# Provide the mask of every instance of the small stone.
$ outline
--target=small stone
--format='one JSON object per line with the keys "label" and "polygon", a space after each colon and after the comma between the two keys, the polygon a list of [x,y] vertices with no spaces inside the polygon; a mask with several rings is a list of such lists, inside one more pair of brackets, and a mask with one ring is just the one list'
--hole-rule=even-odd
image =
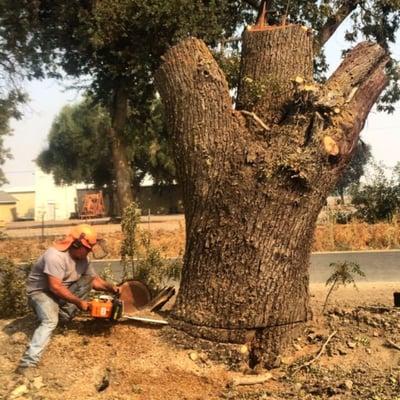
{"label": "small stone", "polygon": [[193,352],[189,353],[189,358],[193,361],[199,360],[197,359],[199,358],[197,353],[196,352]]}
{"label": "small stone", "polygon": [[356,343],[352,341],[348,340],[350,341],[347,341],[346,343],[349,348],[354,349],[356,347]]}
{"label": "small stone", "polygon": [[293,359],[290,357],[281,357],[280,362],[282,363],[280,364],[286,365],[290,365],[292,363]]}
{"label": "small stone", "polygon": [[295,344],[294,342],[293,347],[296,351],[298,351],[302,350],[302,349],[301,345],[300,345],[296,343]]}
{"label": "small stone", "polygon": [[348,354],[348,352],[342,347],[338,347],[337,350],[339,354],[340,355],[344,356]]}
{"label": "small stone", "polygon": [[379,333],[380,332],[374,331],[373,334],[374,337],[379,337],[380,336]]}
{"label": "small stone", "polygon": [[40,390],[44,385],[42,376],[38,376],[33,379],[32,386],[34,388],[37,390]]}
{"label": "small stone", "polygon": [[26,344],[27,340],[27,336],[25,333],[21,332],[15,332],[10,338],[11,343],[14,344]]}
{"label": "small stone", "polygon": [[16,399],[21,396],[27,393],[28,393],[28,389],[26,385],[24,384],[15,388],[11,393],[9,398],[12,399]]}
{"label": "small stone", "polygon": [[298,84],[302,84],[304,81],[304,79],[300,76],[295,76],[297,77],[293,80]]}
{"label": "small stone", "polygon": [[365,350],[367,353],[367,354],[371,355],[372,354],[372,350],[370,348],[366,348]]}
{"label": "small stone", "polygon": [[350,391],[351,389],[352,391],[353,386],[353,382],[350,380],[345,380],[344,385],[343,385],[345,389]]}
{"label": "small stone", "polygon": [[132,392],[135,394],[142,394],[143,390],[142,389],[139,385],[135,384],[133,385],[132,386]]}
{"label": "small stone", "polygon": [[277,356],[273,363],[272,367],[275,368],[279,368],[281,366],[282,360],[280,356]]}
{"label": "small stone", "polygon": [[294,389],[296,392],[300,391],[302,387],[302,383],[298,382],[297,382],[294,387]]}
{"label": "small stone", "polygon": [[246,345],[242,345],[239,350],[241,354],[245,354],[249,353],[248,347]]}

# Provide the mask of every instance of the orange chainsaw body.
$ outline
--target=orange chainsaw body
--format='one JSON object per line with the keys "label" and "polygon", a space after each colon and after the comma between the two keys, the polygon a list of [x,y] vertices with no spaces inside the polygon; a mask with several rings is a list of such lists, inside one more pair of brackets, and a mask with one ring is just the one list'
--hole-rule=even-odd
{"label": "orange chainsaw body", "polygon": [[113,301],[110,299],[104,299],[98,298],[100,299],[95,299],[90,302],[90,314],[92,317],[99,318],[109,318],[112,316],[113,306]]}

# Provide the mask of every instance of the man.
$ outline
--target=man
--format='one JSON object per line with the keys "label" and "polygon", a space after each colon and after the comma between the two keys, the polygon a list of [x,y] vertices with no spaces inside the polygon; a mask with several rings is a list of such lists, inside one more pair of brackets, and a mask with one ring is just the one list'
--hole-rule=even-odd
{"label": "man", "polygon": [[38,317],[40,324],[35,331],[28,347],[20,361],[17,372],[24,374],[28,368],[36,366],[59,320],[66,322],[71,320],[79,310],[87,311],[89,307],[87,299],[91,289],[117,293],[118,288],[97,276],[92,266],[90,266],[87,257],[97,242],[97,233],[91,225],[82,224],[72,228],[68,235],[63,240],[54,242],[54,246],[49,248],[38,260],[29,274],[27,286],[28,301]]}

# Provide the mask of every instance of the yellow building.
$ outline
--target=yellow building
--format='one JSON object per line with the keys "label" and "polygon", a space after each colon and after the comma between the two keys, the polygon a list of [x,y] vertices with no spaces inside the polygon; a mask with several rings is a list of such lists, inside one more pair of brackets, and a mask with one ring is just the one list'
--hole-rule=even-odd
{"label": "yellow building", "polygon": [[14,220],[21,219],[25,220],[34,219],[35,209],[35,192],[34,188],[11,188],[6,190],[8,194],[9,194],[17,200],[16,209],[16,215],[14,216]]}
{"label": "yellow building", "polygon": [[0,191],[0,227],[4,226],[4,224],[13,221],[16,214],[16,209],[17,199],[13,196],[3,191]]}

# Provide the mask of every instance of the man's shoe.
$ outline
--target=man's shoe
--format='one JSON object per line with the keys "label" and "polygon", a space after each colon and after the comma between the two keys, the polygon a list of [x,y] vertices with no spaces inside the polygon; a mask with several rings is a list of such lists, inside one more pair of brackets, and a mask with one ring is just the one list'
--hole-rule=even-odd
{"label": "man's shoe", "polygon": [[38,372],[36,366],[28,366],[20,365],[16,368],[15,373],[15,374],[19,375],[28,379],[31,379],[38,375]]}

